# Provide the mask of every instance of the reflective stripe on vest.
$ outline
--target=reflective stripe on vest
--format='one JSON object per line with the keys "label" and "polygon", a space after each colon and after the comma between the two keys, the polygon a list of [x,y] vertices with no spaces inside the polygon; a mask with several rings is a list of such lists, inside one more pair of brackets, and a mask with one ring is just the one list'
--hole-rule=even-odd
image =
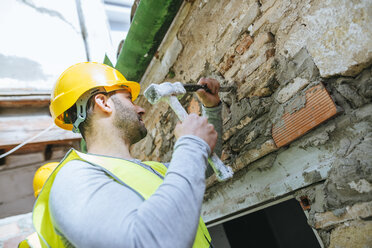
{"label": "reflective stripe on vest", "polygon": [[[163,181],[161,178],[152,172],[135,163],[130,161],[117,158],[102,156],[84,154],[72,149],[71,149],[55,170],[53,172],[45,183],[42,190],[39,195],[34,206],[33,213],[33,223],[40,240],[42,247],[51,247],[55,248],[64,247],[61,237],[55,231],[49,209],[49,194],[56,176],[60,169],[68,162],[72,160],[81,160],[103,169],[108,174],[118,182],[131,188],[141,196],[145,201],[153,194]],[[205,225],[200,217],[199,225],[193,247],[209,247],[211,238]],[[158,162],[148,161],[150,162],[143,162],[164,176],[167,169],[164,165]]]}
{"label": "reflective stripe on vest", "polygon": [[35,232],[30,235],[26,237],[26,239],[19,243],[18,248],[41,248],[41,245],[38,236],[36,232]]}

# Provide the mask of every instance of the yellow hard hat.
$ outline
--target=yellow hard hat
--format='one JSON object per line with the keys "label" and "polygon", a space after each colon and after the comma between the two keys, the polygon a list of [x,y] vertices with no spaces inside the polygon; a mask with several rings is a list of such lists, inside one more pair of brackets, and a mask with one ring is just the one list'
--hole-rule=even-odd
{"label": "yellow hard hat", "polygon": [[35,199],[37,197],[41,190],[44,184],[48,178],[52,173],[55,168],[57,167],[59,163],[57,162],[50,162],[40,167],[35,173],[33,180],[33,186]]}
{"label": "yellow hard hat", "polygon": [[131,81],[127,81],[125,77],[117,70],[107,65],[95,62],[84,62],[73,65],[61,74],[56,83],[52,92],[51,98],[50,111],[56,125],[64,129],[69,130],[73,130],[73,124],[69,123],[66,123],[64,116],[65,112],[76,103],[83,94],[90,90],[100,87],[104,89],[107,92],[113,91],[124,87],[130,90],[132,97],[132,102],[137,98],[140,91],[140,87],[139,83]]}

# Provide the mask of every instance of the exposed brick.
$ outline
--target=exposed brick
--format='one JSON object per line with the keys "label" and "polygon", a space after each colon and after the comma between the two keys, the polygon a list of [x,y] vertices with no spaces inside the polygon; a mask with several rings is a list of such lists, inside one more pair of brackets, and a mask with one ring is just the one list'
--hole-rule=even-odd
{"label": "exposed brick", "polygon": [[247,116],[241,120],[237,125],[231,128],[225,132],[224,131],[223,137],[222,137],[225,142],[227,140],[239,130],[240,130],[245,126],[249,124],[252,120],[252,118],[248,116]]}
{"label": "exposed brick", "polygon": [[[234,13],[226,11],[226,8],[222,11],[227,14],[220,15],[216,18],[220,19],[222,23],[219,25],[213,22],[214,26],[213,29],[217,26],[221,26],[223,28],[218,33],[218,37],[215,43],[215,48],[213,52],[215,54],[213,60],[217,65],[221,60],[221,59],[226,52],[226,48],[232,47],[236,42],[241,35],[246,29],[256,18],[260,12],[258,4],[255,0],[253,3],[246,2],[243,4],[237,5],[231,2],[234,6],[236,12],[234,17]],[[246,4],[250,4],[248,8],[244,9]],[[215,12],[214,10],[211,12]]]}
{"label": "exposed brick", "polygon": [[220,68],[220,70],[219,70],[221,74],[225,74],[226,72],[227,71],[231,68],[234,63],[234,61],[235,55],[230,55],[230,57],[229,55],[225,61],[221,63]]}
{"label": "exposed brick", "polygon": [[245,80],[246,82],[239,89],[237,93],[239,102],[242,98],[246,97],[259,96],[259,97],[271,95],[273,90],[269,88],[269,85],[273,79],[275,75],[275,70],[272,69],[275,63],[274,57],[270,59],[260,66],[258,70],[253,73]]}
{"label": "exposed brick", "polygon": [[253,140],[255,136],[257,136],[256,130],[254,130],[250,132],[244,141],[244,144],[243,145],[249,144]]}
{"label": "exposed brick", "polygon": [[248,49],[253,42],[254,41],[252,37],[247,34],[244,35],[244,36],[237,47],[236,47],[235,51],[239,54],[241,55],[242,54]]}
{"label": "exposed brick", "polygon": [[259,55],[254,58],[253,60],[249,60],[241,66],[241,67],[238,73],[237,74],[237,80],[239,81],[243,81],[250,75],[258,68],[267,61],[266,55],[266,51],[273,48],[274,47],[274,43],[268,43],[263,46],[262,49],[259,49]]}
{"label": "exposed brick", "polygon": [[231,139],[231,136],[235,134],[237,130],[236,126],[231,128],[227,131],[225,132],[224,133],[222,137],[224,141],[227,141],[230,137]]}
{"label": "exposed brick", "polygon": [[[254,36],[254,41],[250,47],[249,46],[248,52],[244,53],[241,60],[244,61],[253,57],[260,53],[261,53],[261,49],[265,44],[274,42],[276,40],[275,39],[272,33],[268,32],[264,32],[266,33],[261,33],[255,37]],[[268,49],[264,49],[265,50],[265,54]],[[274,47],[270,47],[271,50]]]}
{"label": "exposed brick", "polygon": [[231,155],[225,148],[222,152],[221,156],[221,160],[224,161],[230,158],[231,156]]}
{"label": "exposed brick", "polygon": [[268,49],[265,53],[266,55],[266,59],[270,59],[269,58],[274,56],[275,54],[275,48],[270,48],[272,49]]}
{"label": "exposed brick", "polygon": [[194,113],[198,115],[200,115],[200,105],[198,101],[194,98],[192,98],[190,102],[189,107],[187,109],[189,114]]}
{"label": "exposed brick", "polygon": [[246,76],[247,77],[267,60],[271,58],[267,56],[273,53],[273,49],[275,48],[274,37],[271,33],[268,32],[259,34],[255,39],[254,37],[254,42],[250,45],[248,49],[242,56],[235,60],[233,65],[228,69],[224,75],[227,80],[232,79],[236,76],[238,77],[234,80],[244,81]]}
{"label": "exposed brick", "polygon": [[363,219],[372,217],[372,202],[367,202],[363,203],[358,203],[352,206],[347,206],[342,214],[337,214],[336,216],[337,211],[320,213],[316,213],[314,216],[314,225],[316,229],[321,229],[325,228],[348,221],[356,219]]}
{"label": "exposed brick", "polygon": [[272,128],[272,136],[277,146],[281,147],[286,145],[303,135],[310,130],[332,117],[337,113],[336,105],[323,85],[320,83],[306,90],[306,94],[299,95],[290,101],[284,108],[284,112],[279,120],[275,122]]}
{"label": "exposed brick", "polygon": [[252,96],[256,96],[263,97],[270,96],[272,94],[272,90],[270,88],[264,87],[266,88],[260,88],[254,91],[251,95]]}

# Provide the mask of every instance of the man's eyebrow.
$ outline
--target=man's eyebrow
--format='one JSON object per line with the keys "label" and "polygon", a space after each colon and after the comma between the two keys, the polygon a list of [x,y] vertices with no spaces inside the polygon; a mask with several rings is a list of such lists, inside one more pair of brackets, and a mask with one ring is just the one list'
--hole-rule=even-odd
{"label": "man's eyebrow", "polygon": [[132,97],[132,95],[130,91],[128,91],[130,90],[126,91],[123,93],[128,93],[131,99]]}

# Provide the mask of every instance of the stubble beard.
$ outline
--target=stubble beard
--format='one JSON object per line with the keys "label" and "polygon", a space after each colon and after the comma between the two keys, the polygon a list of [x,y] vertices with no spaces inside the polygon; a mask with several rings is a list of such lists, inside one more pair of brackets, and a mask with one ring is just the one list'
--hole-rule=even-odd
{"label": "stubble beard", "polygon": [[132,145],[143,139],[147,134],[147,130],[143,122],[140,121],[140,117],[135,110],[131,108],[126,106],[114,97],[112,99],[115,105],[116,110],[114,118],[114,123],[115,127],[119,130],[122,137],[129,145]]}

